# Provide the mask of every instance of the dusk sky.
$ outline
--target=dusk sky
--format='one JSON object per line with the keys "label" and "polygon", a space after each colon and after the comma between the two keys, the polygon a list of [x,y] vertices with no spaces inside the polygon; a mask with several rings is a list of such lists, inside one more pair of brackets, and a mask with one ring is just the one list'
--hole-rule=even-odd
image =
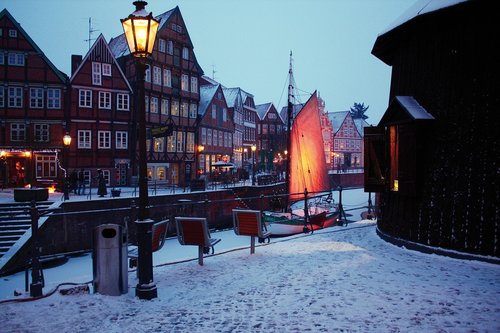
{"label": "dusk sky", "polygon": [[[379,35],[418,0],[217,0],[149,0],[146,9],[156,16],[179,5],[199,63],[206,74],[228,87],[239,87],[254,95],[256,104],[273,102],[278,109],[286,105],[287,94],[286,90],[290,51],[293,51],[293,64],[296,86],[300,93],[298,102],[303,102],[317,89],[326,104],[326,110],[331,112],[347,110],[356,102],[369,105],[367,122],[377,124],[388,105],[391,68],[370,53],[378,34]],[[120,19],[128,16],[135,8],[130,0],[42,0],[0,0],[0,9],[6,8],[20,24],[58,69],[70,75],[70,61],[72,53],[84,55],[88,50],[89,18],[92,18],[93,39],[102,33],[107,41],[123,32]]]}

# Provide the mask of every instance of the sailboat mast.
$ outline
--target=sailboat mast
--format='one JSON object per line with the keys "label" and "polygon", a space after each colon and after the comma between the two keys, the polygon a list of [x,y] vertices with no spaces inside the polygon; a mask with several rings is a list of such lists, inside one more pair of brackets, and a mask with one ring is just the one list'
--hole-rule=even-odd
{"label": "sailboat mast", "polygon": [[[288,153],[286,163],[286,167],[285,184],[287,192],[289,191],[290,177],[290,169],[291,163],[290,165],[291,154],[290,156],[291,150],[291,128],[293,113],[293,101],[292,103],[293,95],[293,80],[292,57],[292,51],[290,51],[289,75],[288,97],[287,114],[287,151]],[[288,197],[286,197],[286,203],[285,207],[288,208]]]}

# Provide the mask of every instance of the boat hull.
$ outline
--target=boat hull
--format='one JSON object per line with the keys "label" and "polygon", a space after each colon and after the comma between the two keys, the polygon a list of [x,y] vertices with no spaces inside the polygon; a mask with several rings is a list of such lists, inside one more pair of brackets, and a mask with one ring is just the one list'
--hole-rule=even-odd
{"label": "boat hull", "polygon": [[264,219],[267,230],[271,232],[271,237],[280,237],[293,235],[302,233],[306,233],[312,230],[317,230],[333,226],[337,224],[338,213],[332,213],[328,214],[325,212],[310,217],[310,222],[305,225],[303,218],[293,218],[290,214],[274,215],[268,215],[264,214]]}

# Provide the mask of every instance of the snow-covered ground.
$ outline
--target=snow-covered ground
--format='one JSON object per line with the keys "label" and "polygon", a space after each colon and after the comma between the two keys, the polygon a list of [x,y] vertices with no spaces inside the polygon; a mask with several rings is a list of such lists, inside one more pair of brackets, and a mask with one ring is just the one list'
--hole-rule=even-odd
{"label": "snow-covered ground", "polygon": [[[170,239],[161,251],[154,254],[154,275],[159,297],[148,302],[135,297],[136,273],[129,272],[129,293],[121,296],[107,296],[94,293],[64,296],[57,292],[50,296],[39,300],[26,302],[4,302],[0,304],[0,327],[3,332],[286,332],[500,332],[500,266],[477,261],[461,260],[411,251],[386,243],[377,236],[374,221],[360,221],[345,227],[334,227],[317,231],[312,234],[272,239],[271,243],[259,246],[254,255],[249,255],[249,238],[235,236],[231,230],[212,234],[222,240],[215,248],[215,255],[206,257],[203,266],[199,266],[196,260],[173,263],[188,258],[197,258],[196,247],[180,246],[176,239]],[[92,280],[91,255],[70,259],[65,265],[44,270],[46,285],[43,293],[48,293],[61,282],[86,282]],[[13,289],[24,291],[24,274],[20,273],[0,279],[0,299],[13,298]],[[343,192],[346,205],[362,202],[366,195],[360,190]],[[354,213],[351,219],[360,219]]]}

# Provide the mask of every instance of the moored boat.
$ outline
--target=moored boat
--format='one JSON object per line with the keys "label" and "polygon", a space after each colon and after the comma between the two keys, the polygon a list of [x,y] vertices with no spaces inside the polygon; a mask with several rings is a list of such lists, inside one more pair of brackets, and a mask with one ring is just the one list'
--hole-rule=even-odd
{"label": "moored boat", "polygon": [[[287,146],[288,152],[286,181],[289,197],[286,201],[284,212],[264,212],[264,220],[269,231],[275,236],[291,235],[327,227],[334,225],[339,214],[335,208],[333,200],[321,200],[321,196],[315,198],[307,196],[310,194],[330,193],[329,181],[324,153],[324,148],[320,120],[317,95],[316,90],[295,116],[292,125],[293,111],[293,81],[292,60],[290,55],[290,60],[287,117]],[[292,200],[296,204],[301,202],[301,207],[293,208]]]}

